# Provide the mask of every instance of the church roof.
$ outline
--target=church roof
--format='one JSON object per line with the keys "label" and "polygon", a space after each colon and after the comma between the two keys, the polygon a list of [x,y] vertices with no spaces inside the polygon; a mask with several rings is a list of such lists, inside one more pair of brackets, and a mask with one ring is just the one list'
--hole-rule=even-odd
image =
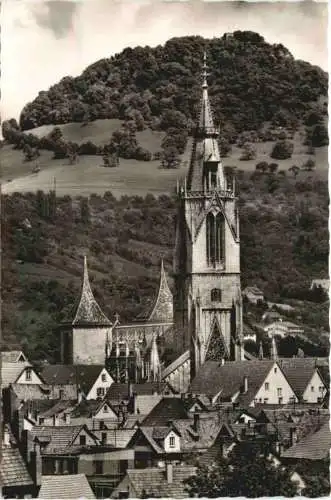
{"label": "church roof", "polygon": [[144,320],[149,322],[160,323],[173,323],[173,296],[168,284],[166,274],[164,268],[163,260],[162,259],[161,264],[159,286],[158,292],[154,303],[147,313],[143,313],[139,318],[140,321]]}
{"label": "church roof", "polygon": [[111,322],[105,315],[96,301],[92,292],[89,280],[87,264],[87,259],[85,255],[84,260],[84,275],[83,284],[80,302],[74,319],[71,325],[107,325],[111,326]]}

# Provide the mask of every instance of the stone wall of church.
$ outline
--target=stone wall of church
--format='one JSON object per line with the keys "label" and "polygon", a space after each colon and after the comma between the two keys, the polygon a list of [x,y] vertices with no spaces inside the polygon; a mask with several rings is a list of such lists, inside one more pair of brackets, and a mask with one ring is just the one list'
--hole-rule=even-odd
{"label": "stone wall of church", "polygon": [[111,336],[111,327],[90,327],[86,328],[80,327],[74,327],[72,334],[72,350],[73,364],[104,364],[105,360],[105,344],[107,336],[107,331],[109,336]]}

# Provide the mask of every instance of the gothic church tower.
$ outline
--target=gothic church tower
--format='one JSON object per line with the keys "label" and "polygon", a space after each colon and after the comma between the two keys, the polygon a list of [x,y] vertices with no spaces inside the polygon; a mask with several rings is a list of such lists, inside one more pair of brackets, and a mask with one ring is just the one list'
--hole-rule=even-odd
{"label": "gothic church tower", "polygon": [[242,334],[242,307],[240,277],[240,257],[239,218],[234,180],[225,176],[219,152],[218,141],[219,132],[214,123],[208,93],[206,55],[204,55],[202,95],[198,120],[194,135],[191,159],[188,176],[183,186],[178,189],[178,208],[174,264],[175,286],[174,309],[175,335],[178,353],[191,349],[191,377],[206,360],[236,360],[243,359]]}

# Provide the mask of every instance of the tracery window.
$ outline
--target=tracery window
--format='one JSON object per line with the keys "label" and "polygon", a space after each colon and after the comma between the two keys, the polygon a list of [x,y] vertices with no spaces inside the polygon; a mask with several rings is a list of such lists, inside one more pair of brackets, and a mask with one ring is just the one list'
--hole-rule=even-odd
{"label": "tracery window", "polygon": [[224,244],[224,232],[225,228],[223,215],[220,213],[215,214],[210,212],[207,216],[206,224],[207,224],[206,230],[207,258],[208,265],[214,266],[220,264],[224,262],[225,251]]}

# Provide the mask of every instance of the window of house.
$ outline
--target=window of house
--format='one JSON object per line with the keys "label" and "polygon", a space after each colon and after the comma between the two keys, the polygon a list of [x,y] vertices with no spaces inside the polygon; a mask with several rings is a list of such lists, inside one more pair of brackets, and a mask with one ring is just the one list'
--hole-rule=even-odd
{"label": "window of house", "polygon": [[93,462],[94,468],[94,473],[95,475],[99,475],[103,474],[103,461],[101,460],[96,460]]}
{"label": "window of house", "polygon": [[107,405],[105,405],[103,409],[105,413],[108,413],[109,410]]}
{"label": "window of house", "polygon": [[102,419],[99,423],[99,429],[101,430],[105,428],[105,424],[103,420]]}
{"label": "window of house", "polygon": [[274,373],[277,373],[277,367],[274,368]]}
{"label": "window of house", "polygon": [[86,445],[86,437],[85,435],[81,435],[79,438],[80,445],[82,446]]}
{"label": "window of house", "polygon": [[259,403],[262,403],[262,398],[259,398]]}
{"label": "window of house", "polygon": [[283,404],[283,399],[284,398],[280,397],[278,399],[278,404]]}
{"label": "window of house", "polygon": [[107,434],[106,432],[102,432],[101,435],[101,442],[103,445],[106,444],[107,440]]}
{"label": "window of house", "polygon": [[264,404],[268,404],[268,398],[264,398]]}
{"label": "window of house", "polygon": [[267,381],[265,384],[265,390],[268,391],[269,389],[269,384]]}
{"label": "window of house", "polygon": [[311,386],[311,392],[314,392],[314,386]]}
{"label": "window of house", "polygon": [[280,397],[282,396],[282,388],[277,388],[277,396]]}
{"label": "window of house", "polygon": [[32,372],[31,368],[27,368],[26,371],[26,380],[29,381],[31,380],[32,376]]}
{"label": "window of house", "polygon": [[222,293],[220,289],[216,289],[216,288],[211,290],[211,301],[216,301],[221,302],[222,298]]}
{"label": "window of house", "polygon": [[65,390],[61,389],[59,391],[59,399],[63,399],[64,397],[64,391]]}
{"label": "window of house", "polygon": [[208,213],[206,221],[206,235],[207,255],[207,259],[208,265],[213,266],[220,263],[224,262],[225,248],[225,241],[224,234],[225,228],[223,215],[219,213],[215,215],[212,213]]}
{"label": "window of house", "polygon": [[44,423],[44,418],[39,418],[39,425],[43,425]]}
{"label": "window of house", "polygon": [[98,387],[97,390],[97,397],[103,397],[105,393],[105,389],[102,387]]}
{"label": "window of house", "polygon": [[106,375],[104,372],[101,376],[101,378],[102,382],[106,382]]}
{"label": "window of house", "polygon": [[175,446],[175,438],[174,436],[170,436],[169,441],[169,446],[170,448],[174,448]]}

